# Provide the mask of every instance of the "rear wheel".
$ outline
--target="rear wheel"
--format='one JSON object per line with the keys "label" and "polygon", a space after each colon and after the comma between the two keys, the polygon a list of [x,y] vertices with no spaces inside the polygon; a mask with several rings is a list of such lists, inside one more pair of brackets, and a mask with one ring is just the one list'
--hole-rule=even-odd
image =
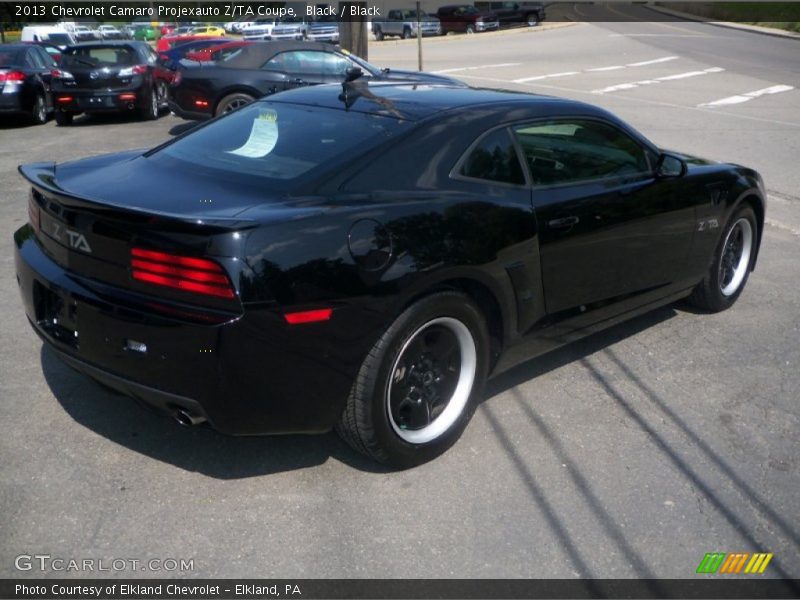
{"label": "rear wheel", "polygon": [[255,98],[245,93],[234,93],[223,98],[219,103],[215,112],[215,117],[235,110],[253,102]]}
{"label": "rear wheel", "polygon": [[478,307],[464,294],[449,291],[434,294],[413,304],[400,315],[375,345],[363,363],[337,427],[337,433],[355,449],[379,461],[402,469],[428,461],[442,453],[458,439],[469,421],[486,377],[488,366],[488,333],[485,321]]}
{"label": "rear wheel", "polygon": [[467,25],[466,29],[466,33],[469,34],[473,34],[475,33],[475,29],[473,25],[469,24],[471,25]]}
{"label": "rear wheel", "polygon": [[150,90],[150,93],[145,100],[143,105],[140,109],[140,115],[143,120],[156,120],[159,115],[159,100],[157,86]]}
{"label": "rear wheel", "polygon": [[380,41],[384,40],[384,35],[381,28],[380,27],[376,27],[375,31],[375,35],[376,41]]}
{"label": "rear wheel", "polygon": [[47,123],[47,108],[44,96],[38,93],[33,103],[31,118],[34,124],[40,125]]}
{"label": "rear wheel", "polygon": [[409,39],[412,37],[410,28],[406,27],[403,30],[402,35],[402,39]]}
{"label": "rear wheel", "polygon": [[67,126],[71,125],[73,121],[74,115],[71,113],[60,111],[56,111],[55,115],[55,119],[57,126]]}
{"label": "rear wheel", "polygon": [[537,13],[531,13],[526,16],[526,22],[527,26],[532,27],[538,25],[539,21],[539,17]]}
{"label": "rear wheel", "polygon": [[167,107],[168,93],[167,87],[166,83],[162,81],[158,81],[156,85],[158,104],[159,110],[163,109]]}
{"label": "rear wheel", "polygon": [[712,262],[704,278],[697,286],[688,300],[691,304],[710,312],[717,312],[727,309],[735,303],[745,286],[754,260],[758,233],[757,224],[754,212],[750,206],[744,206],[735,212],[723,231]]}

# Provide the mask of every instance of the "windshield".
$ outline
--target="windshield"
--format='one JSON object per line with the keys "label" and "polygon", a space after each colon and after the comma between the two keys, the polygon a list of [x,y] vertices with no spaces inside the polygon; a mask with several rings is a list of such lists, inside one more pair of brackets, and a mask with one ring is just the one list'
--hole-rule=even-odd
{"label": "windshield", "polygon": [[58,45],[68,45],[73,43],[73,41],[69,35],[65,33],[51,33],[47,35],[47,40]]}
{"label": "windshield", "polygon": [[125,46],[96,46],[86,47],[79,46],[67,49],[64,53],[64,59],[67,63],[72,62],[76,62],[83,65],[89,65],[93,67],[120,66],[127,66],[136,64],[136,54],[132,48]]}
{"label": "windshield", "polygon": [[148,155],[150,160],[179,163],[192,170],[214,171],[214,176],[235,183],[251,178],[255,181],[264,180],[270,188],[286,190],[296,180],[335,168],[337,164],[348,160],[353,153],[361,154],[398,135],[411,126],[408,122],[393,118],[317,107],[313,108],[276,102],[256,102],[208,125]]}
{"label": "windshield", "polygon": [[14,65],[18,64],[19,60],[18,55],[21,52],[15,48],[6,48],[0,47],[0,68],[8,67]]}

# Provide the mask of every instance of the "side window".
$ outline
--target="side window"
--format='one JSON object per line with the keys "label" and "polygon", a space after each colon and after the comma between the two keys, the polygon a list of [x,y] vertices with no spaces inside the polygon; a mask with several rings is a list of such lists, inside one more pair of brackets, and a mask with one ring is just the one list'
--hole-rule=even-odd
{"label": "side window", "polygon": [[53,58],[53,57],[48,54],[47,51],[40,47],[36,47],[41,60],[46,68],[52,68],[57,66],[57,64]]}
{"label": "side window", "polygon": [[388,20],[396,21],[401,20],[402,16],[402,15],[401,11],[397,10],[393,10],[389,11],[388,16],[387,15]]}
{"label": "side window", "polygon": [[516,127],[513,131],[521,146],[532,177],[532,183],[539,186],[558,185],[616,176],[630,176],[650,174],[650,168],[644,149],[628,135],[611,125],[591,120],[560,120],[540,122]]}
{"label": "side window", "polygon": [[460,174],[465,177],[512,184],[523,185],[525,180],[521,165],[511,137],[505,128],[501,128],[490,133],[480,140],[478,144],[471,149],[460,170]]}
{"label": "side window", "polygon": [[276,55],[264,65],[264,69],[306,74],[341,75],[352,65],[349,60],[333,53],[318,51],[288,51]]}

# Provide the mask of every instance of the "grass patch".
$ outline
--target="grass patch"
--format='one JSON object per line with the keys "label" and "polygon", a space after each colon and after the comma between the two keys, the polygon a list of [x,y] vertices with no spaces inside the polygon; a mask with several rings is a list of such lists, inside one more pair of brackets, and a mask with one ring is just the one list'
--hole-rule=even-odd
{"label": "grass patch", "polygon": [[6,43],[15,42],[19,41],[21,35],[21,31],[5,31],[4,34]]}
{"label": "grass patch", "polygon": [[796,2],[670,2],[659,4],[670,9],[691,14],[711,20],[733,22],[763,26],[796,32],[800,32],[800,3]]}

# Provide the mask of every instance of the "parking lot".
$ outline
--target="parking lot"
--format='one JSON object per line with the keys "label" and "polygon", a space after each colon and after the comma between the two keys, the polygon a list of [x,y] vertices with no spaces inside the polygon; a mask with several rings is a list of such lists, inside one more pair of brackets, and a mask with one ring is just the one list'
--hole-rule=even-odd
{"label": "parking lot", "polygon": [[[678,306],[661,309],[521,366],[494,379],[463,438],[441,459],[406,472],[388,472],[351,451],[336,435],[230,439],[203,427],[184,429],[71,371],[43,346],[27,324],[15,285],[12,232],[27,220],[27,189],[15,168],[22,162],[66,160],[160,143],[187,126],[171,114],[149,123],[118,117],[79,118],[71,128],[0,124],[0,308],[4,317],[0,349],[0,577],[41,577],[42,572],[15,570],[15,556],[36,553],[66,558],[194,559],[193,571],[108,573],[129,576],[245,577],[692,577],[706,551],[775,553],[765,576],[800,578],[800,408],[800,195],[800,42],[697,23],[583,23],[546,30],[534,29],[424,40],[425,70],[448,73],[471,84],[559,95],[599,104],[621,116],[662,147],[755,167],[764,175],[769,194],[768,221],[758,266],[735,308],[713,316]],[[370,62],[382,67],[416,68],[416,40],[370,44]]]}

